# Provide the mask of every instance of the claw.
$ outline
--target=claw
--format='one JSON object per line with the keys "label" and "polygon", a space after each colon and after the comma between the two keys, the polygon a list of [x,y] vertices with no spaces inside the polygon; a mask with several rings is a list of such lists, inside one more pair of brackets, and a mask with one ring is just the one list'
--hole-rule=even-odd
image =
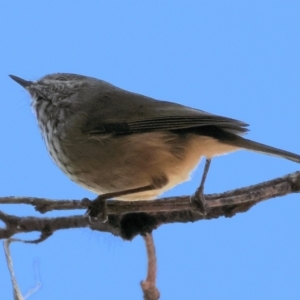
{"label": "claw", "polygon": [[107,200],[102,198],[103,197],[99,196],[91,203],[91,205],[88,209],[85,214],[88,218],[90,223],[95,223],[100,222],[104,223],[108,220],[107,211],[106,206],[107,208]]}
{"label": "claw", "polygon": [[204,186],[207,174],[211,163],[211,159],[206,159],[204,170],[202,177],[201,183],[199,187],[195,193],[191,198],[191,200],[195,205],[198,212],[204,216],[207,214],[207,208],[206,201],[204,195]]}
{"label": "claw", "polygon": [[195,204],[196,208],[196,209],[201,215],[206,216],[207,212],[207,207],[205,198],[203,192],[198,190],[191,198],[191,201]]}

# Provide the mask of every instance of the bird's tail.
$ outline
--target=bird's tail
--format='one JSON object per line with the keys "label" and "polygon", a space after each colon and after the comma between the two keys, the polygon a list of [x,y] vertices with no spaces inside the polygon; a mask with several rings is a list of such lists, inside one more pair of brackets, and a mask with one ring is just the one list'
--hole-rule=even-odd
{"label": "bird's tail", "polygon": [[297,163],[300,163],[300,155],[296,154],[283,150],[273,147],[260,143],[250,140],[244,138],[233,134],[229,134],[231,138],[227,139],[225,139],[221,142],[225,142],[227,144],[239,147],[245,149],[257,152],[268,154],[275,156],[284,158],[293,161]]}

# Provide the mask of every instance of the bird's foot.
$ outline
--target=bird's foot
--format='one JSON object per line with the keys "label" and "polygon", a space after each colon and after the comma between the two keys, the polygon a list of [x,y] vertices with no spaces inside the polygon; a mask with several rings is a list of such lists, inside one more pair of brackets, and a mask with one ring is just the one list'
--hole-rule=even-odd
{"label": "bird's foot", "polygon": [[201,214],[201,215],[206,216],[207,212],[207,205],[204,194],[203,195],[203,190],[200,190],[198,189],[195,194],[191,197],[191,200],[195,207],[195,210]]}
{"label": "bird's foot", "polygon": [[105,223],[106,222],[108,218],[107,211],[107,198],[104,193],[104,195],[99,195],[95,200],[91,201],[90,205],[87,210],[85,214],[88,218],[90,223],[94,223],[99,222]]}

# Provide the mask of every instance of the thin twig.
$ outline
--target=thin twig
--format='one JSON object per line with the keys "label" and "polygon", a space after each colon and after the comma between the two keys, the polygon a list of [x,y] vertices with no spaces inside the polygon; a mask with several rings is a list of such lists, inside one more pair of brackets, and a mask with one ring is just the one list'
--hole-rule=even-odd
{"label": "thin twig", "polygon": [[21,292],[16,279],[14,271],[13,264],[9,247],[10,247],[11,242],[15,241],[15,239],[6,239],[3,244],[4,245],[5,255],[12,283],[14,300],[24,300],[24,298]]}
{"label": "thin twig", "polygon": [[160,295],[159,291],[156,286],[156,282],[157,264],[155,249],[154,241],[151,233],[146,233],[143,237],[146,245],[148,261],[148,267],[147,276],[146,280],[142,281],[141,284],[142,289],[144,294],[144,299],[147,300],[155,300],[159,299]]}

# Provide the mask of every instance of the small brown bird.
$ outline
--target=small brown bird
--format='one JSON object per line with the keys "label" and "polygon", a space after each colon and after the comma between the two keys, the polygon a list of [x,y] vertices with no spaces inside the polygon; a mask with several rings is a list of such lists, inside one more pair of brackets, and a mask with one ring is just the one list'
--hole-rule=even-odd
{"label": "small brown bird", "polygon": [[107,194],[121,200],[154,199],[165,191],[188,179],[190,173],[198,164],[202,156],[209,159],[215,156],[241,149],[249,150],[281,157],[300,163],[299,155],[258,143],[241,137],[246,131],[247,124],[240,121],[216,115],[170,102],[157,100],[121,89],[101,80],[76,74],[58,73],[46,76],[35,82],[25,80],[13,75],[9,76],[27,90],[32,98],[32,105],[49,152],[54,161],[67,176],[80,185],[97,194]]}

